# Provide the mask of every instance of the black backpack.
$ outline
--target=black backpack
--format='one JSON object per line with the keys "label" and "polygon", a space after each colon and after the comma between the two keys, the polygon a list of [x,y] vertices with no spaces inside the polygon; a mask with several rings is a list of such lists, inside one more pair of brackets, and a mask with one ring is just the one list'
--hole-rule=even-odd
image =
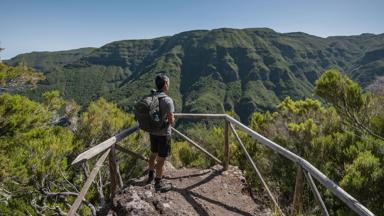
{"label": "black backpack", "polygon": [[167,96],[163,93],[157,92],[156,90],[152,90],[150,95],[145,96],[141,100],[136,103],[134,107],[135,111],[135,118],[139,123],[140,128],[145,131],[150,132],[156,132],[166,127],[166,123],[165,120],[161,114],[160,108],[159,103],[160,105],[160,100]]}

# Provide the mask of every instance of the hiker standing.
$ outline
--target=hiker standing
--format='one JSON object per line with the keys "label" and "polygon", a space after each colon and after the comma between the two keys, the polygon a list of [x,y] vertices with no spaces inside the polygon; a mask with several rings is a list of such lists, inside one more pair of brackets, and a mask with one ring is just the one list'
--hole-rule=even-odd
{"label": "hiker standing", "polygon": [[150,132],[150,136],[151,150],[152,153],[149,159],[149,163],[148,184],[155,180],[155,189],[158,191],[164,192],[172,188],[171,184],[166,182],[162,180],[163,174],[163,168],[166,158],[169,156],[171,148],[171,125],[175,122],[174,111],[174,105],[173,101],[166,93],[168,92],[170,85],[170,81],[168,77],[163,74],[157,75],[155,80],[157,91],[155,94],[158,94],[159,106],[160,117],[165,125],[158,130]]}

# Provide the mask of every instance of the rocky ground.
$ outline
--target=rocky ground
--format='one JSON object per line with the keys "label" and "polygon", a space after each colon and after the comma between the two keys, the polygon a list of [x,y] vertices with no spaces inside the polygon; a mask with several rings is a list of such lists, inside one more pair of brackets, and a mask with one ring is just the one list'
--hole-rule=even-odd
{"label": "rocky ground", "polygon": [[113,207],[109,210],[108,215],[221,215],[271,215],[271,210],[263,207],[264,205],[259,204],[251,197],[244,178],[241,171],[236,167],[230,166],[228,170],[223,172],[221,166],[217,165],[209,169],[203,170],[191,168],[175,169],[168,163],[166,167],[165,178],[172,183],[173,189],[165,193],[159,193],[154,190],[153,184],[145,185],[146,177],[132,181],[130,186],[123,189],[113,200]]}

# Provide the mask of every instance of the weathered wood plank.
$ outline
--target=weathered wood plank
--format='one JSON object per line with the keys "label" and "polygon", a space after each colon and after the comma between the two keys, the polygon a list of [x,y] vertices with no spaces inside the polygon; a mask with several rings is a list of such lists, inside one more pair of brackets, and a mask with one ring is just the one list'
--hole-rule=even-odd
{"label": "weathered wood plank", "polygon": [[210,157],[217,162],[217,163],[222,164],[222,162],[210,153],[195,142],[189,138],[185,135],[180,132],[174,128],[172,126],[172,131],[173,131],[180,136],[185,139],[191,144]]}
{"label": "weathered wood plank", "polygon": [[116,149],[122,152],[130,155],[136,158],[143,159],[141,160],[149,161],[147,160],[149,159],[144,156],[134,152],[121,146],[117,144],[115,144]]}
{"label": "weathered wood plank", "polygon": [[69,216],[75,215],[76,212],[84,198],[91,184],[95,178],[103,163],[108,155],[110,151],[110,149],[109,149],[105,151],[105,152],[99,159],[96,163],[94,167],[84,185],[80,192],[79,196],[77,197],[75,201],[72,205],[69,212],[68,213]]}
{"label": "weathered wood plank", "polygon": [[124,130],[112,137],[93,147],[84,152],[77,156],[73,162],[70,164],[73,165],[84,160],[88,160],[93,157],[109,148],[110,147],[115,143],[121,140],[139,129],[139,125],[135,123],[135,125],[129,128]]}
{"label": "weathered wood plank", "polygon": [[114,136],[97,145],[91,148],[77,156],[71,165],[73,165],[79,162],[84,160],[88,160],[93,157],[109,148],[116,142],[116,138]]}
{"label": "weathered wood plank", "polygon": [[135,123],[134,125],[129,128],[125,129],[117,134],[115,135],[116,139],[116,142],[118,142],[126,137],[131,134],[140,129],[138,123]]}
{"label": "weathered wood plank", "polygon": [[180,119],[191,119],[195,120],[210,119],[224,119],[226,116],[226,114],[201,114],[183,113],[175,113],[175,118]]}
{"label": "weathered wood plank", "polygon": [[272,193],[269,188],[256,165],[251,157],[248,152],[244,145],[235,129],[231,123],[229,123],[229,125],[233,134],[234,134],[237,141],[241,147],[244,152],[254,171],[260,180],[262,184],[266,190],[268,195],[272,201],[275,207],[280,213],[281,215],[285,215],[284,214],[278,204]]}
{"label": "weathered wood plank", "polygon": [[345,191],[315,167],[307,161],[288,150],[282,147],[270,140],[259,134],[230,116],[228,114],[226,117],[227,120],[241,129],[252,137],[259,142],[292,161],[299,164],[301,167],[307,171],[323,185],[331,191],[335,195],[347,205],[351,209],[359,215],[366,216],[364,215],[370,216],[374,216],[374,214]]}

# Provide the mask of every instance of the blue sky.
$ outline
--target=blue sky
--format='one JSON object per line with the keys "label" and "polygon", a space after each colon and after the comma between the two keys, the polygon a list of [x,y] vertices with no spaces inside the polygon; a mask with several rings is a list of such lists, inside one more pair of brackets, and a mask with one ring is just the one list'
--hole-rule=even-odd
{"label": "blue sky", "polygon": [[199,29],[210,29],[226,27],[235,28],[268,27],[280,32],[293,32],[300,31],[323,37],[338,35],[355,35],[368,32],[377,34],[384,33],[384,0],[267,0],[263,1],[253,0],[157,0],[106,0],[100,1],[92,0],[0,0],[0,46],[7,48],[0,55],[2,59],[8,59],[18,54],[34,51],[47,51],[64,50],[85,47],[98,47],[113,41],[127,39],[141,39],[172,35],[184,31]]}

